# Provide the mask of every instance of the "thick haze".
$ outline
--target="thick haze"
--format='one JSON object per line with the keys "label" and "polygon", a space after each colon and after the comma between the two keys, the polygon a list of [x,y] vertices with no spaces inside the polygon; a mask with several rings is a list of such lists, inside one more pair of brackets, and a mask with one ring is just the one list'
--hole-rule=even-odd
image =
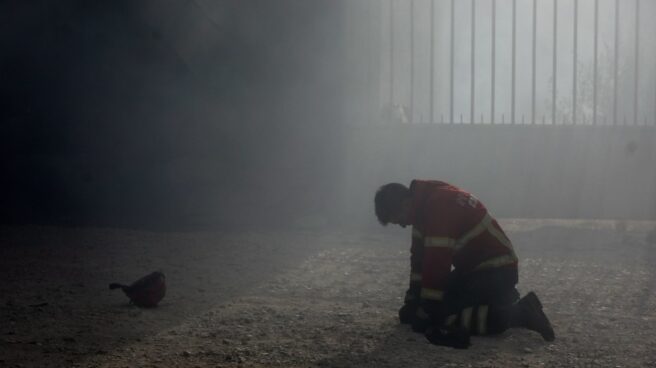
{"label": "thick haze", "polygon": [[0,8],[2,50],[0,91],[2,103],[2,217],[5,222],[75,223],[142,225],[222,225],[258,222],[293,222],[297,218],[318,213],[336,195],[331,189],[340,151],[333,146],[340,133],[343,68],[341,3],[332,1],[77,1],[5,1]]}
{"label": "thick haze", "polygon": [[[360,208],[367,208],[368,195],[377,184],[391,181],[408,182],[412,178],[438,178],[461,186],[477,194],[500,217],[540,217],[626,219],[652,219],[656,217],[656,107],[655,30],[656,1],[516,0],[515,81],[514,121],[520,126],[511,125],[512,89],[512,0],[480,1],[419,0],[411,1],[390,0],[368,3],[379,12],[369,12],[377,23],[360,22],[361,32],[368,34],[369,42],[359,42],[364,47],[378,44],[378,56],[364,63],[377,67],[376,78],[360,72],[360,85],[370,83],[370,89],[378,92],[376,98],[367,102],[370,118],[357,121],[379,123],[377,128],[366,124],[350,133],[349,156],[353,168],[345,177],[344,196],[353,216],[371,217]],[[596,126],[593,126],[594,76],[595,2],[598,6]],[[431,80],[431,3],[434,12],[433,51],[433,122],[446,124],[429,124]],[[535,17],[535,81],[533,85],[533,41],[534,13]],[[574,87],[576,91],[576,125],[572,125]],[[532,88],[535,87],[535,125],[531,124],[533,108]],[[577,19],[576,56],[574,49],[574,19]],[[554,68],[556,73],[555,110],[554,105]],[[452,102],[453,124],[448,124]],[[494,39],[494,69],[491,63]],[[399,113],[399,106],[405,106],[405,113]],[[449,92],[453,80],[453,96]]]}
{"label": "thick haze", "polygon": [[[372,201],[375,188],[391,180],[407,183],[415,177],[443,179],[473,191],[502,217],[656,218],[654,127],[599,128],[565,127],[556,129],[477,126],[416,126],[400,124],[384,113],[389,103],[389,1],[240,1],[180,0],[100,1],[13,1],[0,2],[0,89],[2,222],[178,228],[248,225],[321,226],[335,224],[374,224]],[[456,20],[454,116],[469,116],[471,3],[457,1]],[[416,121],[428,121],[429,1],[415,1],[414,90]],[[656,83],[654,69],[653,2],[643,1],[638,121],[655,121]],[[548,1],[538,1],[537,120],[551,117],[552,4]],[[477,2],[476,95],[475,120],[490,121],[490,8],[488,2]],[[449,1],[435,1],[435,120],[448,115]],[[572,81],[572,3],[559,0],[558,124],[567,123]],[[410,78],[409,1],[393,1],[395,28],[395,104],[408,105]],[[518,1],[517,76],[517,120],[530,114],[530,54],[531,1]],[[510,0],[497,2],[496,121],[509,117],[509,34]],[[632,20],[635,3],[622,1],[620,115],[631,122],[635,98]],[[579,122],[590,122],[591,1],[580,0]],[[599,84],[599,119],[609,124],[608,75],[614,1],[600,1]]]}

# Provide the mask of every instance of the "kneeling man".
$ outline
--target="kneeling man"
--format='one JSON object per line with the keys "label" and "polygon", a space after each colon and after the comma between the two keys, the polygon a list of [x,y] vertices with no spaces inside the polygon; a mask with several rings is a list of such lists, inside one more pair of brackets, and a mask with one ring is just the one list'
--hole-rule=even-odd
{"label": "kneeling man", "polygon": [[398,313],[402,324],[411,324],[414,331],[424,333],[432,343],[459,348],[469,347],[469,335],[488,335],[497,334],[514,327],[526,328],[538,332],[547,341],[554,341],[555,334],[536,294],[532,292],[520,299],[516,286],[518,279],[518,260],[511,242],[499,225],[479,200],[466,191],[441,181],[413,180],[409,187],[398,183],[392,183],[381,186],[375,196],[375,210],[377,218],[382,225],[390,223],[402,226],[412,226],[411,265],[410,285],[405,297],[405,303]]}

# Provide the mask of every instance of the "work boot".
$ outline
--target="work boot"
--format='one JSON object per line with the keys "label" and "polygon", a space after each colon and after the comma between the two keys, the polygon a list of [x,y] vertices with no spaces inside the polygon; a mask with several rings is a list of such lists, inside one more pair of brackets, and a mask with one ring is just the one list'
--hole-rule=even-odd
{"label": "work boot", "polygon": [[469,332],[464,327],[456,326],[445,326],[441,327],[429,327],[426,332],[425,335],[429,342],[435,345],[438,345],[450,347],[458,349],[466,349],[471,345]]}
{"label": "work boot", "polygon": [[520,313],[521,314],[522,326],[533,331],[539,332],[545,341],[554,341],[555,335],[552,327],[547,317],[543,311],[541,302],[534,292],[530,292],[518,301],[517,305]]}

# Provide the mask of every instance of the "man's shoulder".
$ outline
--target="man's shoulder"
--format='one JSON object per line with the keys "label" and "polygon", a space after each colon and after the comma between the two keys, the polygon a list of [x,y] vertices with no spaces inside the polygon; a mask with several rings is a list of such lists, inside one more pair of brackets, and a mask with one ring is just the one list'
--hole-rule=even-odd
{"label": "man's shoulder", "polygon": [[464,195],[469,194],[459,188],[445,182],[433,180],[423,180],[421,181],[412,181],[415,185],[413,193],[415,207],[419,212],[419,217],[433,217],[440,213],[451,213],[458,208],[458,199]]}

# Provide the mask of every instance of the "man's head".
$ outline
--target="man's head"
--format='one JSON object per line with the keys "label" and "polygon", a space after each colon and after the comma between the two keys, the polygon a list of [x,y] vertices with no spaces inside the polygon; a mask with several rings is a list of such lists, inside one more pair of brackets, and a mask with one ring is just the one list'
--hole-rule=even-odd
{"label": "man's head", "polygon": [[390,183],[380,187],[376,193],[375,198],[375,212],[379,222],[384,226],[390,223],[399,225],[403,227],[410,224],[410,214],[411,194],[409,188],[399,183]]}

